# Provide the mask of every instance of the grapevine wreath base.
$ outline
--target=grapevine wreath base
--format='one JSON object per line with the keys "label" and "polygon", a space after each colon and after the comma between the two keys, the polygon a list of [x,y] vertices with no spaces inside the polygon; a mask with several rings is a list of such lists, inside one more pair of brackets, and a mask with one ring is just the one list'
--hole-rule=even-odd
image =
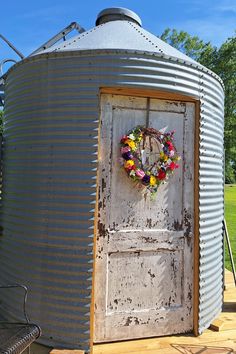
{"label": "grapevine wreath base", "polygon": [[157,191],[160,184],[168,180],[169,176],[173,174],[175,169],[179,167],[177,162],[180,158],[179,154],[178,154],[173,141],[175,131],[164,133],[153,128],[148,128],[141,126],[137,126],[120,139],[121,163],[129,178],[147,188],[151,194],[155,194]]}

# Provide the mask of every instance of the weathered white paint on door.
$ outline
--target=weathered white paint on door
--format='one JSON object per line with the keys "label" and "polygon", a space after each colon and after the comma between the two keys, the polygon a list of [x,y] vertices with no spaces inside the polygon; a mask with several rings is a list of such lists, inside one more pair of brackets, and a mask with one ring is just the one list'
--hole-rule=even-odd
{"label": "weathered white paint on door", "polygon": [[192,297],[193,289],[193,207],[194,199],[193,191],[194,103],[173,102],[155,99],[150,100],[149,126],[157,129],[176,130],[175,137],[176,147],[182,158],[179,168],[166,184],[160,187],[154,200],[142,190],[138,189],[119,164],[119,141],[122,136],[137,125],[147,125],[147,98],[101,95],[101,106],[98,179],[98,209],[95,276],[94,342],[102,342],[164,335],[191,331],[193,327]]}

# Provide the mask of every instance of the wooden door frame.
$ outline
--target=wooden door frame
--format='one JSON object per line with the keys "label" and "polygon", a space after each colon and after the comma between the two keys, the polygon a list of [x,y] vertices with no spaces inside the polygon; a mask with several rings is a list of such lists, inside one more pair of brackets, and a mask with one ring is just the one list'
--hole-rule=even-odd
{"label": "wooden door frame", "polygon": [[[99,91],[99,98],[103,94],[107,94],[136,97],[151,98],[176,101],[191,102],[195,104],[195,121],[194,144],[194,249],[193,253],[194,259],[193,294],[193,335],[198,336],[199,305],[199,182],[199,146],[200,100],[189,96],[165,91],[151,90],[146,89],[114,87],[101,87]],[[98,185],[97,183],[96,194],[96,202],[94,222],[93,259],[92,289],[90,315],[90,347],[92,348],[93,344],[94,326],[94,310],[95,298],[94,294],[95,274],[96,250],[97,228],[98,204]],[[98,142],[100,141],[100,129],[98,129]],[[98,157],[99,159],[99,150],[100,148],[98,143]],[[98,180],[98,169],[97,171],[97,182]],[[100,116],[99,118],[99,126],[100,124]]]}

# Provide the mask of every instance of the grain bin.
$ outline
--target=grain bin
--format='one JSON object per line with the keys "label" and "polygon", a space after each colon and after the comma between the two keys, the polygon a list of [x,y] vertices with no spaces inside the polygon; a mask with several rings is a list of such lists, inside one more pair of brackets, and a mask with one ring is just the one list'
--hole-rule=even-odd
{"label": "grain bin", "polygon": [[[90,342],[103,342],[189,332],[200,334],[222,310],[223,235],[222,231],[223,209],[223,86],[220,78],[209,70],[170,46],[142,28],[140,18],[130,10],[119,8],[103,10],[98,16],[96,26],[90,30],[28,57],[12,67],[5,77],[5,114],[3,151],[2,232],[0,247],[0,282],[18,282],[27,284],[30,288],[29,309],[31,320],[39,323],[43,330],[40,342],[54,347],[77,348],[88,348]],[[161,130],[175,130],[176,146],[182,158],[179,169],[168,183],[159,187],[156,198],[152,198],[137,189],[118,164],[120,137],[139,124]],[[18,294],[13,294],[8,298],[9,304],[15,303],[15,315],[20,318]]]}

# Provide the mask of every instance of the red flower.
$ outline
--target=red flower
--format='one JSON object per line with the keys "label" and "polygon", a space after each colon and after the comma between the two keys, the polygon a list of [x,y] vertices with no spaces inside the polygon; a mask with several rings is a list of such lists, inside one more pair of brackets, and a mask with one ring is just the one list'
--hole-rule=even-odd
{"label": "red flower", "polygon": [[172,161],[169,166],[169,168],[173,171],[176,167],[176,166],[175,162]]}
{"label": "red flower", "polygon": [[172,161],[169,166],[169,168],[173,171],[175,169],[179,168],[179,165]]}
{"label": "red flower", "polygon": [[127,135],[125,135],[121,138],[120,142],[122,143],[126,143],[124,142],[128,139]]}
{"label": "red flower", "polygon": [[157,177],[160,181],[161,180],[165,179],[166,175],[166,172],[165,171],[161,169],[162,170],[159,170]]}
{"label": "red flower", "polygon": [[166,143],[168,146],[169,150],[173,150],[174,148],[173,144],[169,141],[166,142]]}

